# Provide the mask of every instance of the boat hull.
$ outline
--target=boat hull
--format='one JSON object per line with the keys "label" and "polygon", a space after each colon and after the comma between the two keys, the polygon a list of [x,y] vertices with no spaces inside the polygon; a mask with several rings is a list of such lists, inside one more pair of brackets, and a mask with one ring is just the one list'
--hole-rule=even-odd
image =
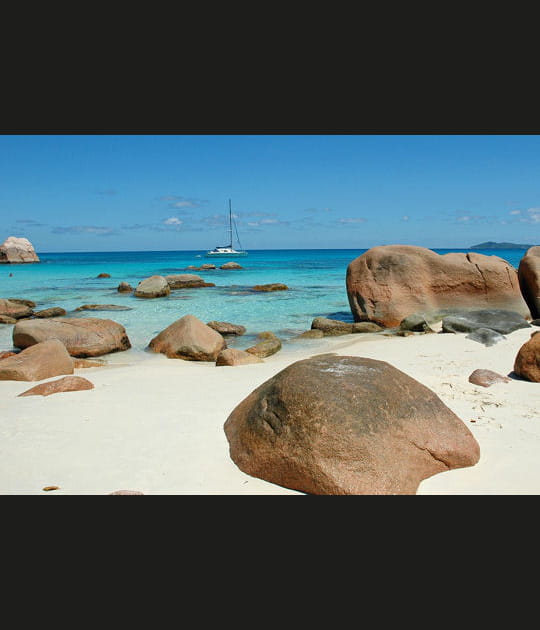
{"label": "boat hull", "polygon": [[238,257],[243,257],[248,255],[247,252],[237,252],[231,253],[223,252],[215,253],[207,252],[204,257],[211,258],[222,258],[227,257],[231,258]]}

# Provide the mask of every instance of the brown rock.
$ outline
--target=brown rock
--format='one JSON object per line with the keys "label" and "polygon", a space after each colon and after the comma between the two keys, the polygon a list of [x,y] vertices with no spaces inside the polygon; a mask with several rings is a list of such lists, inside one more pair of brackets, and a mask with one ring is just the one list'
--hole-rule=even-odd
{"label": "brown rock", "polygon": [[76,308],[75,311],[89,310],[94,311],[108,311],[117,310],[117,311],[134,310],[130,307],[117,305],[107,304],[86,304]]}
{"label": "brown rock", "polygon": [[166,296],[170,294],[170,288],[164,276],[158,275],[154,275],[141,281],[135,289],[134,293],[135,297],[142,298],[157,298]]}
{"label": "brown rock", "polygon": [[17,321],[18,320],[14,318],[6,315],[1,315],[0,313],[0,324],[15,324]]}
{"label": "brown rock", "polygon": [[74,370],[72,360],[63,343],[57,339],[50,339],[31,346],[12,356],[0,360],[0,380],[33,381],[41,380],[55,376],[73,374]]}
{"label": "brown rock", "polygon": [[220,266],[220,269],[226,270],[231,269],[243,269],[243,267],[239,264],[235,262],[231,261],[231,262],[224,263],[224,264]]}
{"label": "brown rock", "polygon": [[386,245],[372,248],[351,262],[347,267],[346,286],[350,307],[355,321],[370,320],[388,327],[398,326],[402,320],[413,313],[450,308],[497,308],[515,311],[526,317],[530,317],[529,309],[521,294],[516,270],[502,258],[474,253],[452,253],[440,255],[426,248],[406,245]]}
{"label": "brown rock", "polygon": [[86,379],[78,376],[66,376],[57,380],[40,384],[18,395],[20,397],[37,395],[46,396],[57,393],[93,389],[94,385]]}
{"label": "brown rock", "polygon": [[97,359],[92,360],[76,358],[73,358],[73,365],[74,369],[79,369],[95,367],[102,367],[108,364],[105,361]]}
{"label": "brown rock", "polygon": [[223,335],[241,335],[245,334],[246,330],[245,326],[235,324],[228,322],[215,321],[211,321],[206,324],[211,328]]}
{"label": "brown rock", "polygon": [[469,429],[431,390],[386,362],[358,357],[325,355],[295,362],[259,386],[232,411],[224,425],[232,460],[245,473],[285,487],[312,494],[414,494],[422,480],[440,472],[473,465],[479,460],[479,446]]}
{"label": "brown rock", "polygon": [[269,292],[283,290],[287,290],[290,288],[286,285],[281,283],[269,283],[271,284],[256,285],[252,287],[252,291],[265,292]]}
{"label": "brown rock", "polygon": [[268,330],[257,335],[258,342],[253,346],[246,349],[246,352],[253,354],[261,359],[272,355],[279,351],[282,347],[281,340],[273,333]]}
{"label": "brown rock", "polygon": [[29,317],[33,314],[32,308],[24,304],[7,299],[0,298],[0,314],[14,319]]}
{"label": "brown rock", "polygon": [[540,382],[540,333],[537,331],[532,334],[530,339],[524,344],[520,348],[514,362],[514,372],[522,378],[534,382]]}
{"label": "brown rock", "polygon": [[29,240],[25,238],[18,238],[10,235],[0,246],[0,263],[28,263],[41,262]]}
{"label": "brown rock", "polygon": [[368,332],[377,332],[383,329],[380,326],[373,322],[363,322],[349,323],[324,317],[315,317],[312,322],[311,328],[321,330],[325,336],[332,336]]}
{"label": "brown rock", "polygon": [[111,277],[110,274],[106,273],[101,273],[95,278],[109,278]]}
{"label": "brown rock", "polygon": [[221,351],[218,355],[216,361],[216,366],[234,366],[257,363],[263,363],[263,360],[252,353],[232,348],[228,348]]}
{"label": "brown rock", "polygon": [[18,353],[11,351],[0,351],[0,360],[3,359],[7,358],[11,356],[16,356]]}
{"label": "brown rock", "polygon": [[512,380],[493,371],[486,369],[475,369],[468,378],[468,382],[485,387],[488,387],[495,383],[502,382],[509,382]]}
{"label": "brown rock", "polygon": [[119,292],[132,292],[133,290],[132,286],[128,283],[124,281],[120,282],[117,288],[118,293]]}
{"label": "brown rock", "polygon": [[171,289],[193,288],[206,287],[212,287],[216,284],[205,282],[200,276],[193,274],[178,274],[174,275],[164,276]]}
{"label": "brown rock", "polygon": [[304,332],[296,336],[295,339],[314,338],[321,338],[324,336],[324,332],[322,330],[318,329],[312,329],[310,330],[304,331]]}
{"label": "brown rock", "polygon": [[34,312],[33,317],[41,318],[45,318],[63,316],[67,314],[66,310],[60,307],[53,307],[39,311]]}
{"label": "brown rock", "polygon": [[26,299],[16,298],[7,298],[9,301],[14,302],[21,304],[23,304],[32,308],[36,307],[36,303],[34,301]]}
{"label": "brown rock", "polygon": [[209,263],[204,263],[206,264],[202,264],[199,268],[201,270],[212,270],[216,269],[216,265]]}
{"label": "brown rock", "polygon": [[197,361],[216,361],[218,355],[221,350],[227,347],[224,339],[220,334],[189,313],[173,323],[151,340],[148,347],[153,351],[165,354],[169,358]]}
{"label": "brown rock", "polygon": [[13,330],[13,346],[21,348],[26,348],[36,343],[53,338],[59,339],[65,346],[70,355],[82,358],[97,356],[129,349],[131,344],[123,326],[113,320],[89,317],[85,318],[77,318],[60,317],[51,319],[18,321]]}
{"label": "brown rock", "polygon": [[533,246],[526,251],[525,255],[520,261],[518,269],[518,278],[522,294],[529,308],[533,318],[540,318],[540,246]]}

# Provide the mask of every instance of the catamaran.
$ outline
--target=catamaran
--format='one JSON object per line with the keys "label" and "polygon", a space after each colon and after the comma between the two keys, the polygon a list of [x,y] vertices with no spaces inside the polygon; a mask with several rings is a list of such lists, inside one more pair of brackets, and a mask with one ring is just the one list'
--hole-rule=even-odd
{"label": "catamaran", "polygon": [[[229,245],[225,246],[217,246],[205,254],[205,257],[230,257],[247,256],[248,252],[243,250],[238,235],[237,229],[232,216],[231,201],[229,198]],[[233,223],[235,230],[236,236],[240,250],[233,249]]]}

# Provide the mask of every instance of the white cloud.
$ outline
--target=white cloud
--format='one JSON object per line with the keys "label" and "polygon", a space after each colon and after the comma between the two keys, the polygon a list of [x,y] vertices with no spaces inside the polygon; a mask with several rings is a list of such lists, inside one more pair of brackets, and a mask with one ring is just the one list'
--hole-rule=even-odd
{"label": "white cloud", "polygon": [[519,215],[521,214],[521,210],[513,210],[508,213],[511,215]]}
{"label": "white cloud", "polygon": [[177,217],[174,217],[174,216],[164,220],[163,223],[167,225],[180,225],[184,222]]}
{"label": "white cloud", "polygon": [[409,221],[410,217],[406,215],[405,214],[402,218],[402,221]]}
{"label": "white cloud", "polygon": [[367,221],[365,218],[357,217],[359,218],[341,218],[337,220],[338,223],[345,224],[363,223]]}

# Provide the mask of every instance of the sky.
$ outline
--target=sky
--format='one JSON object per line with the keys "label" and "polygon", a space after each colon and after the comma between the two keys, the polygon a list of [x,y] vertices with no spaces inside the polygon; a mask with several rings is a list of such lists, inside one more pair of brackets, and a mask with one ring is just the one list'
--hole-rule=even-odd
{"label": "sky", "polygon": [[540,135],[532,135],[156,135],[0,135],[0,245],[9,235],[28,238],[37,252],[192,250],[204,251],[228,243],[228,206],[230,198],[240,240],[243,249],[345,248],[364,249],[383,244],[407,244],[427,247],[463,249],[487,241],[540,244]]}

